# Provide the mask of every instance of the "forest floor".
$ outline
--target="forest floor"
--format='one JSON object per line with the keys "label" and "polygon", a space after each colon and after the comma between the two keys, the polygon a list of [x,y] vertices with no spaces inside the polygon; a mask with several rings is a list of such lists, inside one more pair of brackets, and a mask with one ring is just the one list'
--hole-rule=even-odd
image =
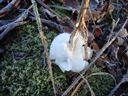
{"label": "forest floor", "polygon": [[[47,63],[46,58],[43,52],[44,50],[40,38],[36,23],[33,18],[33,13],[29,13],[27,19],[24,19],[28,22],[24,25],[16,26],[14,29],[10,29],[7,35],[0,39],[0,96],[53,96],[53,92],[52,83],[50,77]],[[91,76],[87,79],[95,95],[96,96],[107,96],[111,93],[112,95],[117,94],[114,96],[128,96],[128,66],[128,31],[128,24],[122,29],[126,31],[116,39],[105,51],[102,55],[95,63],[90,69],[87,74],[99,73],[97,75]],[[96,13],[92,20],[88,17],[87,26],[90,32],[94,35],[95,39],[93,41],[94,46],[91,46],[96,50],[97,54],[103,47],[107,42],[110,34],[114,35],[120,30],[123,24],[128,17],[128,1],[124,0],[120,1],[112,0],[112,2],[105,6],[112,6],[114,7],[107,10],[103,9],[106,3],[98,9],[100,11],[96,11],[92,14]],[[41,19],[46,20],[54,22],[56,24],[52,24],[45,22],[43,22],[45,36],[46,36],[48,44],[48,50],[54,37],[62,32],[58,32],[59,28],[55,27],[60,25],[64,27],[64,31],[71,32],[72,29],[71,22],[75,22],[78,14],[78,10],[79,6],[77,5],[76,0],[74,0],[74,4],[78,7],[74,7],[72,3],[67,0],[63,1],[60,0],[56,1],[52,1],[48,0],[48,2],[44,2],[50,7],[55,11],[53,13],[49,11],[44,8],[46,10],[41,10],[40,4],[40,14],[42,11]],[[67,73],[66,74],[61,71],[58,66],[52,65],[53,71],[53,75],[55,83],[56,90],[58,96],[62,95],[65,91],[74,81],[79,74],[75,74],[71,75]],[[75,96],[91,96],[90,91],[86,83],[82,83],[82,84],[75,93]],[[1,22],[6,21],[14,16],[10,17],[7,15],[1,18],[0,22],[0,26],[7,25]],[[117,22],[120,17],[120,19],[112,34],[111,32],[114,22]],[[94,2],[89,5],[95,7],[100,3]],[[17,10],[24,11],[25,9],[19,8],[11,13],[15,13]],[[70,91],[69,96],[74,92],[75,87]],[[1,4],[6,4],[6,2],[0,4],[2,8],[4,6]],[[70,24],[68,21],[66,17],[70,18]],[[3,31],[0,28],[0,36]],[[82,82],[80,81],[77,83],[79,84]],[[65,20],[60,20],[63,18]],[[112,90],[115,89],[115,91]],[[36,0],[39,1],[41,0]]]}

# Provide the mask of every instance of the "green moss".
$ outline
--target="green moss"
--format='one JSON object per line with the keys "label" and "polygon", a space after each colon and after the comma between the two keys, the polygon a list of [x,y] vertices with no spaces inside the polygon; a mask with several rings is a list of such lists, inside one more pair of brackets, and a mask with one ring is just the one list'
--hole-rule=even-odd
{"label": "green moss", "polygon": [[[1,69],[0,72],[1,77],[0,80],[0,96],[52,96],[53,92],[48,70],[44,55],[43,54],[43,47],[41,43],[37,29],[37,28],[34,23],[30,24],[27,24],[23,26],[21,26],[16,30],[19,30],[17,37],[13,42],[6,46],[7,50],[8,49],[5,55],[4,56],[4,60],[1,61],[0,68]],[[64,75],[62,72],[55,69],[54,70],[55,84],[58,88],[58,93],[60,93],[63,91],[64,91],[66,84],[66,79]],[[55,32],[50,31],[50,32],[46,34],[47,39],[49,44],[50,44],[51,41],[56,34]],[[17,60],[17,55],[19,56]],[[21,58],[20,56],[21,53]],[[23,57],[22,55],[23,53]]]}
{"label": "green moss", "polygon": [[114,86],[114,82],[112,78],[109,76],[94,76],[92,77],[88,80],[90,84],[96,95],[97,96],[107,96]]}

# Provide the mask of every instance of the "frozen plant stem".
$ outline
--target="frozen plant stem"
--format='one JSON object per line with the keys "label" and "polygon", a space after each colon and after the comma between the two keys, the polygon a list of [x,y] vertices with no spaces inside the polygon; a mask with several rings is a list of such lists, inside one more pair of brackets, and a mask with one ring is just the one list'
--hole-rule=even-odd
{"label": "frozen plant stem", "polygon": [[38,28],[39,33],[40,35],[41,41],[43,45],[44,49],[44,51],[47,61],[49,69],[49,72],[52,83],[54,94],[56,96],[55,82],[54,82],[52,68],[51,63],[48,53],[48,44],[46,40],[46,36],[45,38],[44,34],[41,21],[38,10],[36,1],[35,0],[31,0],[33,6],[33,10],[35,15],[36,21]]}
{"label": "frozen plant stem", "polygon": [[85,59],[87,59],[88,55],[87,49],[88,45],[88,32],[85,22],[85,18],[89,5],[90,0],[83,0],[82,3],[79,15],[77,21],[77,22],[72,33],[71,34],[69,42],[71,46],[72,49],[74,49],[75,43],[75,38],[79,32],[81,35],[83,33],[84,40],[85,42],[85,47],[84,45],[85,51]]}

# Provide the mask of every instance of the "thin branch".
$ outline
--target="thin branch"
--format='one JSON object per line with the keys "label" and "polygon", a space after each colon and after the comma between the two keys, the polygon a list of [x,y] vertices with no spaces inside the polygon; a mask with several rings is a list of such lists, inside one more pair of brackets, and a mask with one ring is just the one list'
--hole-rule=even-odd
{"label": "thin branch", "polygon": [[[45,25],[53,29],[54,29],[59,33],[63,33],[64,31],[62,26],[61,25],[54,22],[50,20],[42,19],[41,17],[41,22]],[[35,20],[35,17],[31,16],[33,17],[29,17],[30,19]]]}
{"label": "thin branch", "polygon": [[75,91],[74,89],[71,95],[72,96],[76,95],[75,94],[78,90],[83,84],[84,83],[86,82],[83,80],[76,86]]}
{"label": "thin branch", "polygon": [[22,0],[12,0],[10,3],[0,10],[0,17],[3,17],[4,16],[10,11],[14,8],[17,8],[19,5],[21,1]]}
{"label": "thin branch", "polygon": [[46,57],[49,69],[49,72],[52,83],[54,94],[56,96],[56,92],[57,94],[55,87],[55,82],[54,82],[52,68],[51,63],[48,53],[48,44],[46,40],[46,36],[45,38],[44,34],[41,21],[38,10],[36,1],[35,0],[31,0],[33,7],[34,12],[35,14],[36,20],[38,27],[38,29],[42,43],[44,48],[44,52]]}
{"label": "thin branch", "polygon": [[43,2],[41,1],[43,0],[36,0],[37,2],[45,8],[47,9],[54,14],[60,18],[62,17],[54,11],[48,6]]}

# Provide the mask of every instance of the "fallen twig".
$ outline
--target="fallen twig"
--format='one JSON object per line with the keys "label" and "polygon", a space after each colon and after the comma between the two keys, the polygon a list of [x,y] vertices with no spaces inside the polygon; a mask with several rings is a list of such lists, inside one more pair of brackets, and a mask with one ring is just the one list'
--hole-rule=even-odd
{"label": "fallen twig", "polygon": [[28,16],[28,14],[29,10],[33,7],[31,6],[23,12],[19,18],[18,18],[14,21],[10,23],[9,23],[6,25],[1,26],[0,29],[1,33],[0,31],[0,40],[2,40],[7,33],[11,30],[20,25],[26,24],[27,22],[28,21],[24,21]]}
{"label": "fallen twig", "polygon": [[40,0],[36,0],[37,2],[45,8],[47,9],[54,14],[59,17],[62,17],[54,11],[44,3]]}
{"label": "fallen twig", "polygon": [[[56,12],[53,10],[48,6],[40,0],[36,0],[41,6],[42,4],[42,7],[47,9],[48,10],[52,13],[56,15],[58,17],[60,17],[58,18],[62,20],[63,19],[61,15],[60,15]],[[64,16],[68,19],[69,19],[70,23],[70,26],[73,27],[74,27],[74,23],[70,20],[68,16]]]}
{"label": "fallen twig", "polygon": [[10,3],[0,10],[0,17],[3,17],[4,16],[10,11],[14,8],[17,8],[21,1],[22,0],[12,0]]}
{"label": "fallen twig", "polygon": [[[0,20],[0,26],[7,24],[12,22],[16,20],[16,17],[15,19],[5,20]],[[0,27],[0,28],[1,28],[2,27]]]}
{"label": "fallen twig", "polygon": [[16,27],[27,23],[27,21],[20,21],[22,22],[10,24],[0,35],[0,39],[1,41],[8,32]]}
{"label": "fallen twig", "polygon": [[[115,94],[119,87],[124,83],[128,82],[128,73],[125,75],[124,75],[121,81],[121,82],[118,83],[110,93],[108,96],[115,96],[113,95],[117,96]],[[120,95],[119,93],[118,95]]]}
{"label": "fallen twig", "polygon": [[[126,19],[122,27],[121,28],[112,39],[105,44],[98,54],[95,58],[89,65],[90,66],[87,66],[81,74],[82,75],[83,75],[93,66],[95,62],[102,54],[112,43],[118,36],[122,29],[124,28],[128,21],[128,19]],[[78,82],[81,78],[81,76],[78,76],[75,80],[67,89],[62,95],[63,96],[67,96],[67,95],[71,90]]]}
{"label": "fallen twig", "polygon": [[75,94],[78,90],[85,82],[83,79],[81,82],[80,80],[80,83],[76,86],[75,91],[74,89],[71,95],[72,96],[76,95]]}
{"label": "fallen twig", "polygon": [[[62,33],[64,32],[63,27],[60,25],[50,20],[42,19],[41,17],[41,22],[45,25],[51,28],[56,30],[57,32]],[[35,20],[35,17],[29,17],[33,20]]]}
{"label": "fallen twig", "polygon": [[46,40],[46,37],[44,36],[44,32],[43,32],[41,20],[38,12],[37,4],[35,0],[31,0],[33,7],[34,12],[35,14],[36,20],[38,27],[38,29],[42,43],[44,47],[44,51],[47,61],[48,64],[50,77],[52,82],[54,94],[56,96],[57,93],[55,87],[55,82],[54,82],[52,68],[51,63],[48,53],[48,44]]}

